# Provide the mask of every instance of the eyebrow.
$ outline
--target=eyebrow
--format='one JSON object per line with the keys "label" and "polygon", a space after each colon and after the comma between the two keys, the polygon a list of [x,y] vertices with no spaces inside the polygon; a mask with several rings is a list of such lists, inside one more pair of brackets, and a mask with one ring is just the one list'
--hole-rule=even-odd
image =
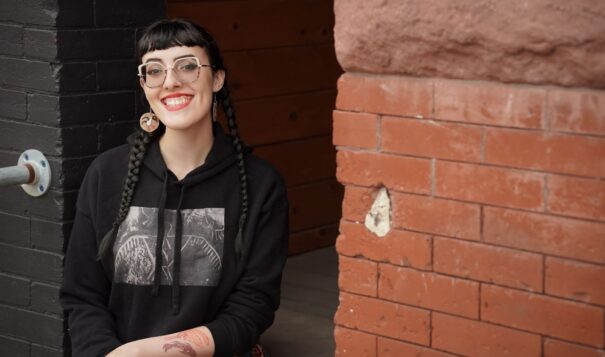
{"label": "eyebrow", "polygon": [[[173,58],[173,61],[175,61],[182,58],[193,57],[195,57],[195,55],[191,54],[188,54],[184,55]],[[158,58],[150,58],[146,60],[145,63],[152,62],[163,62],[162,59]]]}

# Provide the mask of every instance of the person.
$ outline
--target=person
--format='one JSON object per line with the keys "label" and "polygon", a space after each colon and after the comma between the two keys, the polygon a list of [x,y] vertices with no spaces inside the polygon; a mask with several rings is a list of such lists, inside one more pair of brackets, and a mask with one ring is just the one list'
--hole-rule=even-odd
{"label": "person", "polygon": [[[86,173],[77,201],[75,218],[65,257],[64,277],[59,297],[66,313],[73,356],[145,357],[194,356],[263,356],[258,338],[272,323],[279,304],[281,277],[287,254],[288,208],[286,189],[280,174],[268,163],[253,155],[240,140],[226,80],[227,72],[215,41],[205,29],[188,20],[159,20],[147,28],[138,42],[140,83],[151,110],[141,117],[140,127],[124,145],[108,150],[95,159]],[[225,133],[216,119],[216,107],[221,104],[228,123],[229,134]]]}

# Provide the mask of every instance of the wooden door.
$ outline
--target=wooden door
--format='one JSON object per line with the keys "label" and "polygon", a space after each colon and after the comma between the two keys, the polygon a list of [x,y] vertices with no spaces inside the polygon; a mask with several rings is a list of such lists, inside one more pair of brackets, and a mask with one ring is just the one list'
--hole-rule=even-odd
{"label": "wooden door", "polygon": [[342,187],[335,179],[335,150],[332,144],[332,112],[335,102],[337,79],[342,72],[335,58],[333,32],[334,18],[332,1],[318,0],[168,0],[167,13],[169,18],[188,18],[207,28],[214,36],[221,49],[227,68],[242,139],[253,147],[256,154],[272,162],[286,178],[290,203],[290,255],[333,244],[338,233],[338,222],[341,216]]}

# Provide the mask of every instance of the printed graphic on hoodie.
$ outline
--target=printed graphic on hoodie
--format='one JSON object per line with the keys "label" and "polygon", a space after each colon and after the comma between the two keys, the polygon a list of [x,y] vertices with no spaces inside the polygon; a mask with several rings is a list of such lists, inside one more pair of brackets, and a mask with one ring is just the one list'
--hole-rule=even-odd
{"label": "printed graphic on hoodie", "polygon": [[[181,210],[182,220],[182,228],[180,276],[180,285],[199,286],[216,286],[219,280],[222,263],[224,240],[224,208],[206,208],[198,209]],[[154,276],[156,245],[158,230],[158,208],[132,206],[118,231],[116,242],[114,246],[115,265],[114,282],[119,283],[125,283],[137,285],[152,285]],[[161,285],[171,285],[173,281],[174,245],[175,237],[176,211],[165,209],[164,214],[164,241],[162,247],[162,264]]]}

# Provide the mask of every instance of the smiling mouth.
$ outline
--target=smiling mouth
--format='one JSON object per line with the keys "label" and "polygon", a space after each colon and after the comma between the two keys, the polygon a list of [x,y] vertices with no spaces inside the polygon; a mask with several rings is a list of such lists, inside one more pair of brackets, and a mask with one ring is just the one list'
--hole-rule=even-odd
{"label": "smiling mouth", "polygon": [[164,105],[169,111],[174,111],[179,110],[185,107],[191,102],[192,96],[181,96],[177,97],[164,98],[161,101]]}

